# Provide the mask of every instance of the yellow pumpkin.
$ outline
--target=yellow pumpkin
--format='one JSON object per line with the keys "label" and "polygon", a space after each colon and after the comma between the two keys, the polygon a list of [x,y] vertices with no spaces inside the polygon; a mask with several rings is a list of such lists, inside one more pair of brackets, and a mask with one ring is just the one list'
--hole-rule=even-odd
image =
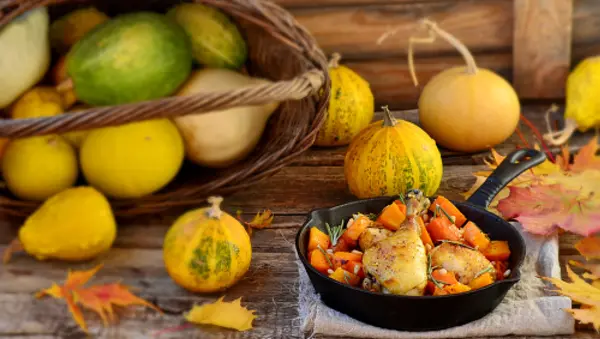
{"label": "yellow pumpkin", "polygon": [[335,52],[329,65],[329,73],[331,80],[331,89],[330,100],[327,112],[326,118],[316,138],[315,145],[320,146],[335,146],[348,145],[354,137],[372,121],[374,114],[374,98],[370,88],[369,83],[348,67],[339,64],[340,55]]}
{"label": "yellow pumpkin", "polygon": [[427,195],[433,195],[440,186],[443,170],[441,155],[434,140],[415,124],[402,120],[397,121],[386,107],[384,107],[384,119],[371,124],[357,135],[352,141],[345,156],[344,167],[345,177],[351,193],[359,198],[366,198],[404,194],[411,189],[420,189]]}
{"label": "yellow pumpkin", "polygon": [[224,290],[233,285],[246,273],[250,266],[252,251],[249,235],[239,221],[220,209],[221,197],[210,197],[208,200],[211,206],[186,212],[176,220],[166,234],[163,246],[163,253],[166,269],[171,278],[180,286],[190,291],[210,293]]}
{"label": "yellow pumpkin", "polygon": [[[419,122],[423,129],[441,146],[455,151],[466,152],[476,152],[491,148],[503,142],[513,134],[517,127],[520,117],[520,104],[519,99],[511,84],[499,75],[490,70],[478,67],[471,53],[460,41],[438,27],[435,23],[425,19],[424,24],[433,36],[440,36],[456,48],[462,55],[466,62],[466,66],[453,67],[445,70],[436,75],[426,84],[421,93],[418,104],[419,108]],[[409,56],[411,72],[415,73],[412,66],[412,56]],[[413,80],[417,86],[416,78],[413,73]]]}

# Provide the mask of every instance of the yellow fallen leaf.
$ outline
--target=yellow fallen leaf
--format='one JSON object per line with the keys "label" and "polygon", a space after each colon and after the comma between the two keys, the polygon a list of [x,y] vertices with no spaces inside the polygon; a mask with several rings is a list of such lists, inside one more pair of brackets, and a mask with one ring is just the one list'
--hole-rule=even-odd
{"label": "yellow fallen leaf", "polygon": [[582,324],[591,324],[596,330],[600,331],[600,290],[599,288],[589,284],[583,279],[575,274],[569,265],[566,266],[568,276],[572,282],[566,282],[556,278],[543,277],[543,279],[551,282],[558,288],[557,292],[568,297],[575,302],[582,304],[581,309],[567,309],[566,311],[572,314],[572,316]]}
{"label": "yellow fallen leaf", "polygon": [[212,325],[244,331],[252,329],[252,321],[257,317],[254,314],[255,310],[249,310],[246,308],[241,306],[241,297],[231,302],[223,302],[223,296],[213,303],[208,303],[201,305],[196,305],[187,313],[184,316],[187,321],[198,324]]}
{"label": "yellow fallen leaf", "polygon": [[247,227],[247,231],[249,235],[252,235],[252,229],[263,229],[271,226],[274,216],[270,209],[266,209],[261,212],[257,213],[251,221],[249,222],[244,221],[241,216],[243,211],[239,210],[236,212],[237,216],[237,219]]}

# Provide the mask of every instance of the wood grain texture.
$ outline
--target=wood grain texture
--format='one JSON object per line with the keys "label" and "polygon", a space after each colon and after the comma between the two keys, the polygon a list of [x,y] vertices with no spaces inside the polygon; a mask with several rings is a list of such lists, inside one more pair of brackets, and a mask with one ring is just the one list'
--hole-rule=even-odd
{"label": "wood grain texture", "polygon": [[565,84],[569,71],[571,59],[572,11],[574,3],[570,0],[514,0],[513,85],[521,98],[555,98],[564,96]]}
{"label": "wood grain texture", "polygon": [[[512,44],[512,2],[505,0],[488,0],[484,1],[456,1],[414,2],[398,4],[339,7],[321,7],[292,9],[292,12],[298,21],[308,29],[317,40],[321,48],[328,54],[336,52],[347,58],[358,58],[406,55],[408,44],[408,37],[418,32],[419,20],[425,17],[435,21],[444,29],[454,35],[475,52],[487,50],[500,50],[509,51]],[[418,54],[443,54],[458,55],[454,48],[446,42],[440,40],[433,44],[420,46],[414,51]],[[397,33],[380,44],[377,43],[380,36],[392,30]]]}

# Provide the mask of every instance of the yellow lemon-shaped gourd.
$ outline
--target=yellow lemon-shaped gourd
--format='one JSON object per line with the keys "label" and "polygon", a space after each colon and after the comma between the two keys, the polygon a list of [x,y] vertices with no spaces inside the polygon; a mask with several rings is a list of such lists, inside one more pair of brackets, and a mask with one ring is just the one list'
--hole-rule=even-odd
{"label": "yellow lemon-shaped gourd", "polygon": [[189,211],[178,218],[168,231],[163,246],[165,265],[168,273],[177,284],[191,291],[198,292],[212,292],[221,291],[235,284],[248,270],[251,262],[252,250],[249,236],[238,220],[220,209],[221,197],[212,197],[208,199],[212,206]]}
{"label": "yellow lemon-shaped gourd", "polygon": [[384,120],[372,123],[354,138],[349,147],[344,160],[344,167],[345,177],[351,193],[360,198],[366,198],[404,194],[410,189],[419,189],[429,196],[433,195],[440,186],[443,173],[442,158],[434,140],[415,124],[402,120],[397,121],[386,107],[384,107]]}
{"label": "yellow lemon-shaped gourd", "polygon": [[77,181],[78,169],[76,153],[70,144],[58,135],[46,135],[12,140],[6,147],[2,161],[2,172],[8,188],[13,194],[21,199],[39,201],[43,200],[73,185]]}
{"label": "yellow lemon-shaped gourd", "polygon": [[175,176],[181,167],[184,157],[184,148],[182,139],[175,125],[169,119],[157,119],[131,123],[125,125],[95,129],[89,132],[81,145],[80,154],[81,167],[87,181],[102,192],[111,197],[118,198],[137,198],[153,193],[168,184]]}
{"label": "yellow lemon-shaped gourd", "polygon": [[61,95],[52,87],[35,87],[23,94],[15,103],[12,107],[10,113],[13,119],[23,119],[39,117],[46,117],[58,115],[63,113],[63,104]]}
{"label": "yellow lemon-shaped gourd", "polygon": [[329,73],[331,80],[331,86],[330,99],[325,121],[319,131],[314,144],[317,146],[336,146],[347,145],[351,142],[352,138],[371,123],[374,115],[374,97],[371,91],[369,83],[348,67],[338,64],[340,58],[339,54],[335,53],[329,65]]}
{"label": "yellow lemon-shaped gourd", "polygon": [[39,260],[54,259],[69,261],[81,261],[93,258],[107,251],[112,245],[116,236],[116,223],[108,201],[101,193],[91,187],[82,186],[67,189],[49,198],[31,215],[27,219],[19,232],[19,242],[25,251]]}

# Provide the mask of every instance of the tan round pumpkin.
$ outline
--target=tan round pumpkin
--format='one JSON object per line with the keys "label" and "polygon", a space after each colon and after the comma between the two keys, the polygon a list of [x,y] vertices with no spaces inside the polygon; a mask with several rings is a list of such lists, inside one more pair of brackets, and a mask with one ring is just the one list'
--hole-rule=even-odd
{"label": "tan round pumpkin", "polygon": [[348,67],[339,64],[340,54],[334,53],[329,65],[329,73],[331,80],[331,95],[326,118],[318,134],[314,144],[318,146],[337,146],[348,145],[354,137],[372,121],[374,114],[374,97],[370,89],[369,83]]}
{"label": "tan round pumpkin", "polygon": [[427,195],[433,195],[440,186],[443,172],[442,158],[434,140],[415,124],[402,120],[397,121],[386,107],[384,107],[384,119],[371,124],[357,135],[352,141],[345,156],[344,167],[345,177],[351,193],[359,198],[365,198],[403,194],[412,189],[420,189]]}

